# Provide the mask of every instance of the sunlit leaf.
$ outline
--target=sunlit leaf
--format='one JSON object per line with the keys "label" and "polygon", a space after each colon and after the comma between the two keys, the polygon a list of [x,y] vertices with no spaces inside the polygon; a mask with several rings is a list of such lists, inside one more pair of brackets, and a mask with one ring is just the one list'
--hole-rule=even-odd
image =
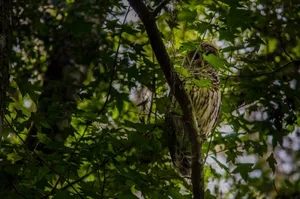
{"label": "sunlit leaf", "polygon": [[210,55],[203,55],[204,59],[215,68],[217,69],[222,68],[227,64],[226,60],[223,58],[218,57],[212,54],[208,54]]}

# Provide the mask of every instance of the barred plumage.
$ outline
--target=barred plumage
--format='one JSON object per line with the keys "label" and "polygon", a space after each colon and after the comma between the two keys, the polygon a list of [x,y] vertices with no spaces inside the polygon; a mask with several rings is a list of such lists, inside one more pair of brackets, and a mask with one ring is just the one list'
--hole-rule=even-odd
{"label": "barred plumage", "polygon": [[[202,141],[204,141],[216,125],[219,113],[221,101],[221,95],[219,89],[219,80],[217,71],[209,64],[203,58],[202,54],[211,54],[218,55],[217,49],[212,45],[208,43],[201,43],[201,49],[193,52],[188,52],[183,65],[188,68],[192,77],[196,79],[203,79],[208,80],[212,84],[208,87],[200,87],[192,83],[188,79],[184,80],[186,89],[191,99],[198,125]],[[170,111],[166,116],[167,129],[170,153],[173,162],[176,167],[178,167],[182,175],[189,176],[191,169],[191,146],[188,133],[182,120],[181,116]],[[174,96],[172,98],[173,106],[173,110],[181,110]]]}

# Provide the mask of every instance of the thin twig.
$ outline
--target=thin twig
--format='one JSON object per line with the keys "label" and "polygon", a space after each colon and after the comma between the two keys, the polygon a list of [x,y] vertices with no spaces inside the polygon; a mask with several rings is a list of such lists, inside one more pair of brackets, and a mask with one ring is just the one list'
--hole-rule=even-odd
{"label": "thin twig", "polygon": [[12,131],[16,134],[23,144],[24,145],[26,146],[28,150],[32,152],[36,157],[36,160],[42,163],[47,166],[50,170],[56,174],[62,179],[67,182],[68,186],[69,184],[70,186],[79,196],[79,197],[83,199],[83,197],[81,195],[74,186],[72,186],[70,182],[58,172],[54,169],[38,155],[34,150],[30,150],[30,147],[28,145],[22,138],[19,134],[12,126],[9,122],[5,116],[5,120]]}
{"label": "thin twig", "polygon": [[217,13],[216,11],[208,23],[210,25],[206,25],[208,26],[206,27],[202,36],[201,42],[202,41],[203,41],[206,34],[209,26],[211,25],[212,21]]}
{"label": "thin twig", "polygon": [[120,153],[124,153],[127,150],[131,148],[127,147],[122,150],[118,150],[112,155],[114,156],[106,156],[101,165],[97,168],[87,173],[76,180],[65,186],[60,189],[63,190],[64,190],[80,182],[86,178],[90,175],[95,172],[100,168],[102,167],[108,162],[109,158],[113,158]]}
{"label": "thin twig", "polygon": [[100,110],[97,114],[98,117],[103,111],[104,111],[107,104],[108,104],[108,100],[112,89],[112,86],[116,69],[117,61],[118,56],[121,43],[122,39],[122,35],[127,18],[128,15],[130,10],[130,6],[129,5],[123,21],[121,30],[119,36],[119,40],[117,48],[115,55],[114,61],[111,73],[110,84],[108,91],[108,93],[105,101],[104,104]]}
{"label": "thin twig", "polygon": [[273,186],[275,191],[278,195],[279,197],[280,195],[280,194],[277,189],[276,186],[274,178],[273,180]]}
{"label": "thin twig", "polygon": [[99,188],[101,188],[101,179],[99,169],[97,172],[97,175],[99,183]]}
{"label": "thin twig", "polygon": [[22,198],[29,199],[25,196],[20,192],[19,191],[16,186],[15,186],[10,178],[10,177],[4,169],[2,167],[2,172],[4,173],[4,177],[8,180],[14,190],[17,194],[18,195],[22,197]]}
{"label": "thin twig", "polygon": [[[106,174],[105,165],[104,167],[104,171],[103,174],[104,172],[103,176],[104,180],[103,178],[103,184],[101,192],[101,196],[104,196],[105,186],[107,177],[106,179]],[[108,175],[109,175],[109,174],[108,173]]]}
{"label": "thin twig", "polygon": [[269,75],[273,74],[281,70],[289,65],[293,63],[298,64],[300,64],[300,60],[294,60],[296,61],[292,61],[288,62],[279,68],[270,72],[257,74],[249,75],[224,75],[222,75],[227,77],[222,79],[231,78],[243,78],[243,77],[247,78],[258,77],[262,76]]}
{"label": "thin twig", "polygon": [[[70,162],[66,171],[68,171],[70,168],[72,158],[76,151],[78,146],[79,146],[79,144],[83,138],[86,132],[89,125],[88,126],[88,122],[83,133],[79,140],[76,144],[76,145],[73,150],[72,154],[70,155],[69,162]],[[47,198],[51,195],[55,193],[56,188],[59,183],[61,179],[61,178],[60,176],[55,185],[47,196],[43,197],[46,198]]]}
{"label": "thin twig", "polygon": [[241,145],[231,147],[229,148],[223,149],[214,153],[209,153],[208,156],[212,156],[211,155],[219,153],[233,149],[236,149],[240,147],[243,147],[243,144],[239,144]]}
{"label": "thin twig", "polygon": [[278,32],[279,39],[281,47],[286,55],[290,58],[291,61],[293,61],[293,59],[286,50],[284,46],[283,41],[281,35],[281,34],[282,33]]}
{"label": "thin twig", "polygon": [[153,84],[153,88],[151,96],[150,105],[148,116],[148,122],[149,124],[151,120],[151,116],[153,107],[155,92],[156,92],[155,89],[155,85],[156,81],[155,74],[153,76],[153,82],[152,80]]}
{"label": "thin twig", "polygon": [[204,161],[203,161],[205,165],[208,155],[208,153],[210,149],[211,143],[213,139],[213,135],[215,131],[214,129],[211,134],[209,143],[207,149],[205,156]]}
{"label": "thin twig", "polygon": [[56,188],[58,185],[61,179],[60,176],[51,190],[50,193],[41,198],[41,199],[45,199],[49,198],[49,196],[55,193]]}
{"label": "thin twig", "polygon": [[[98,116],[104,111],[107,104],[108,104],[108,100],[112,89],[113,80],[114,78],[117,61],[118,56],[121,43],[121,35],[122,35],[125,23],[130,10],[130,6],[129,5],[126,13],[122,24],[122,28],[119,35],[119,39],[118,46],[116,52],[112,69],[111,73],[110,84],[108,91],[108,93],[105,101],[102,107],[98,113],[97,114]],[[85,129],[82,135],[74,148],[74,149],[70,157],[70,161],[71,160],[80,143],[84,136],[87,131],[88,127],[91,123],[91,121],[88,121],[87,120]],[[56,187],[57,187],[58,183],[56,183],[56,184],[53,188],[48,196],[52,195],[55,191]],[[61,178],[59,178],[57,182],[61,180]],[[70,165],[69,163],[69,165],[68,168]]]}

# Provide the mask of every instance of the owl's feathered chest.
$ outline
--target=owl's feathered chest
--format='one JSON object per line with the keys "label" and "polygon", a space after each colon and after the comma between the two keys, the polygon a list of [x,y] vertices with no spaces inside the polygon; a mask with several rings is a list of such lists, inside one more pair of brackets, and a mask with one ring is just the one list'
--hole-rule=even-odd
{"label": "owl's feathered chest", "polygon": [[[195,78],[197,80],[203,80],[207,82],[210,86],[202,86],[205,88],[210,88],[213,90],[218,90],[220,85],[220,81],[219,80],[217,71],[211,66],[210,65],[206,65],[206,66],[200,68],[196,67],[197,68],[192,68],[190,69],[190,73],[194,79]],[[198,87],[202,87],[201,85],[199,86],[198,84]]]}
{"label": "owl's feathered chest", "polygon": [[195,56],[195,53],[188,53],[188,59],[184,66],[188,68],[191,78],[187,78],[184,82],[185,82],[185,86],[194,107],[195,114],[201,131],[206,134],[209,133],[216,124],[217,119],[220,106],[221,99],[221,95],[219,89],[220,83],[217,70],[212,66],[201,56]]}

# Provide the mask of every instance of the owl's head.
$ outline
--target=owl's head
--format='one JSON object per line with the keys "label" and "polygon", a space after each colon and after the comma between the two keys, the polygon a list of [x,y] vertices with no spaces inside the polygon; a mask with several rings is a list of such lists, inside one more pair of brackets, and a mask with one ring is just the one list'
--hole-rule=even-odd
{"label": "owl's head", "polygon": [[203,42],[200,44],[200,48],[196,50],[188,52],[184,62],[183,64],[184,66],[188,66],[190,68],[200,68],[204,65],[207,65],[207,63],[204,59],[202,55],[204,54],[207,55],[212,54],[218,56],[218,51],[216,47],[211,44],[207,42]]}
{"label": "owl's head", "polygon": [[203,54],[207,55],[212,54],[218,56],[218,51],[216,47],[209,43],[205,42],[203,42],[202,44],[201,42],[201,47]]}

